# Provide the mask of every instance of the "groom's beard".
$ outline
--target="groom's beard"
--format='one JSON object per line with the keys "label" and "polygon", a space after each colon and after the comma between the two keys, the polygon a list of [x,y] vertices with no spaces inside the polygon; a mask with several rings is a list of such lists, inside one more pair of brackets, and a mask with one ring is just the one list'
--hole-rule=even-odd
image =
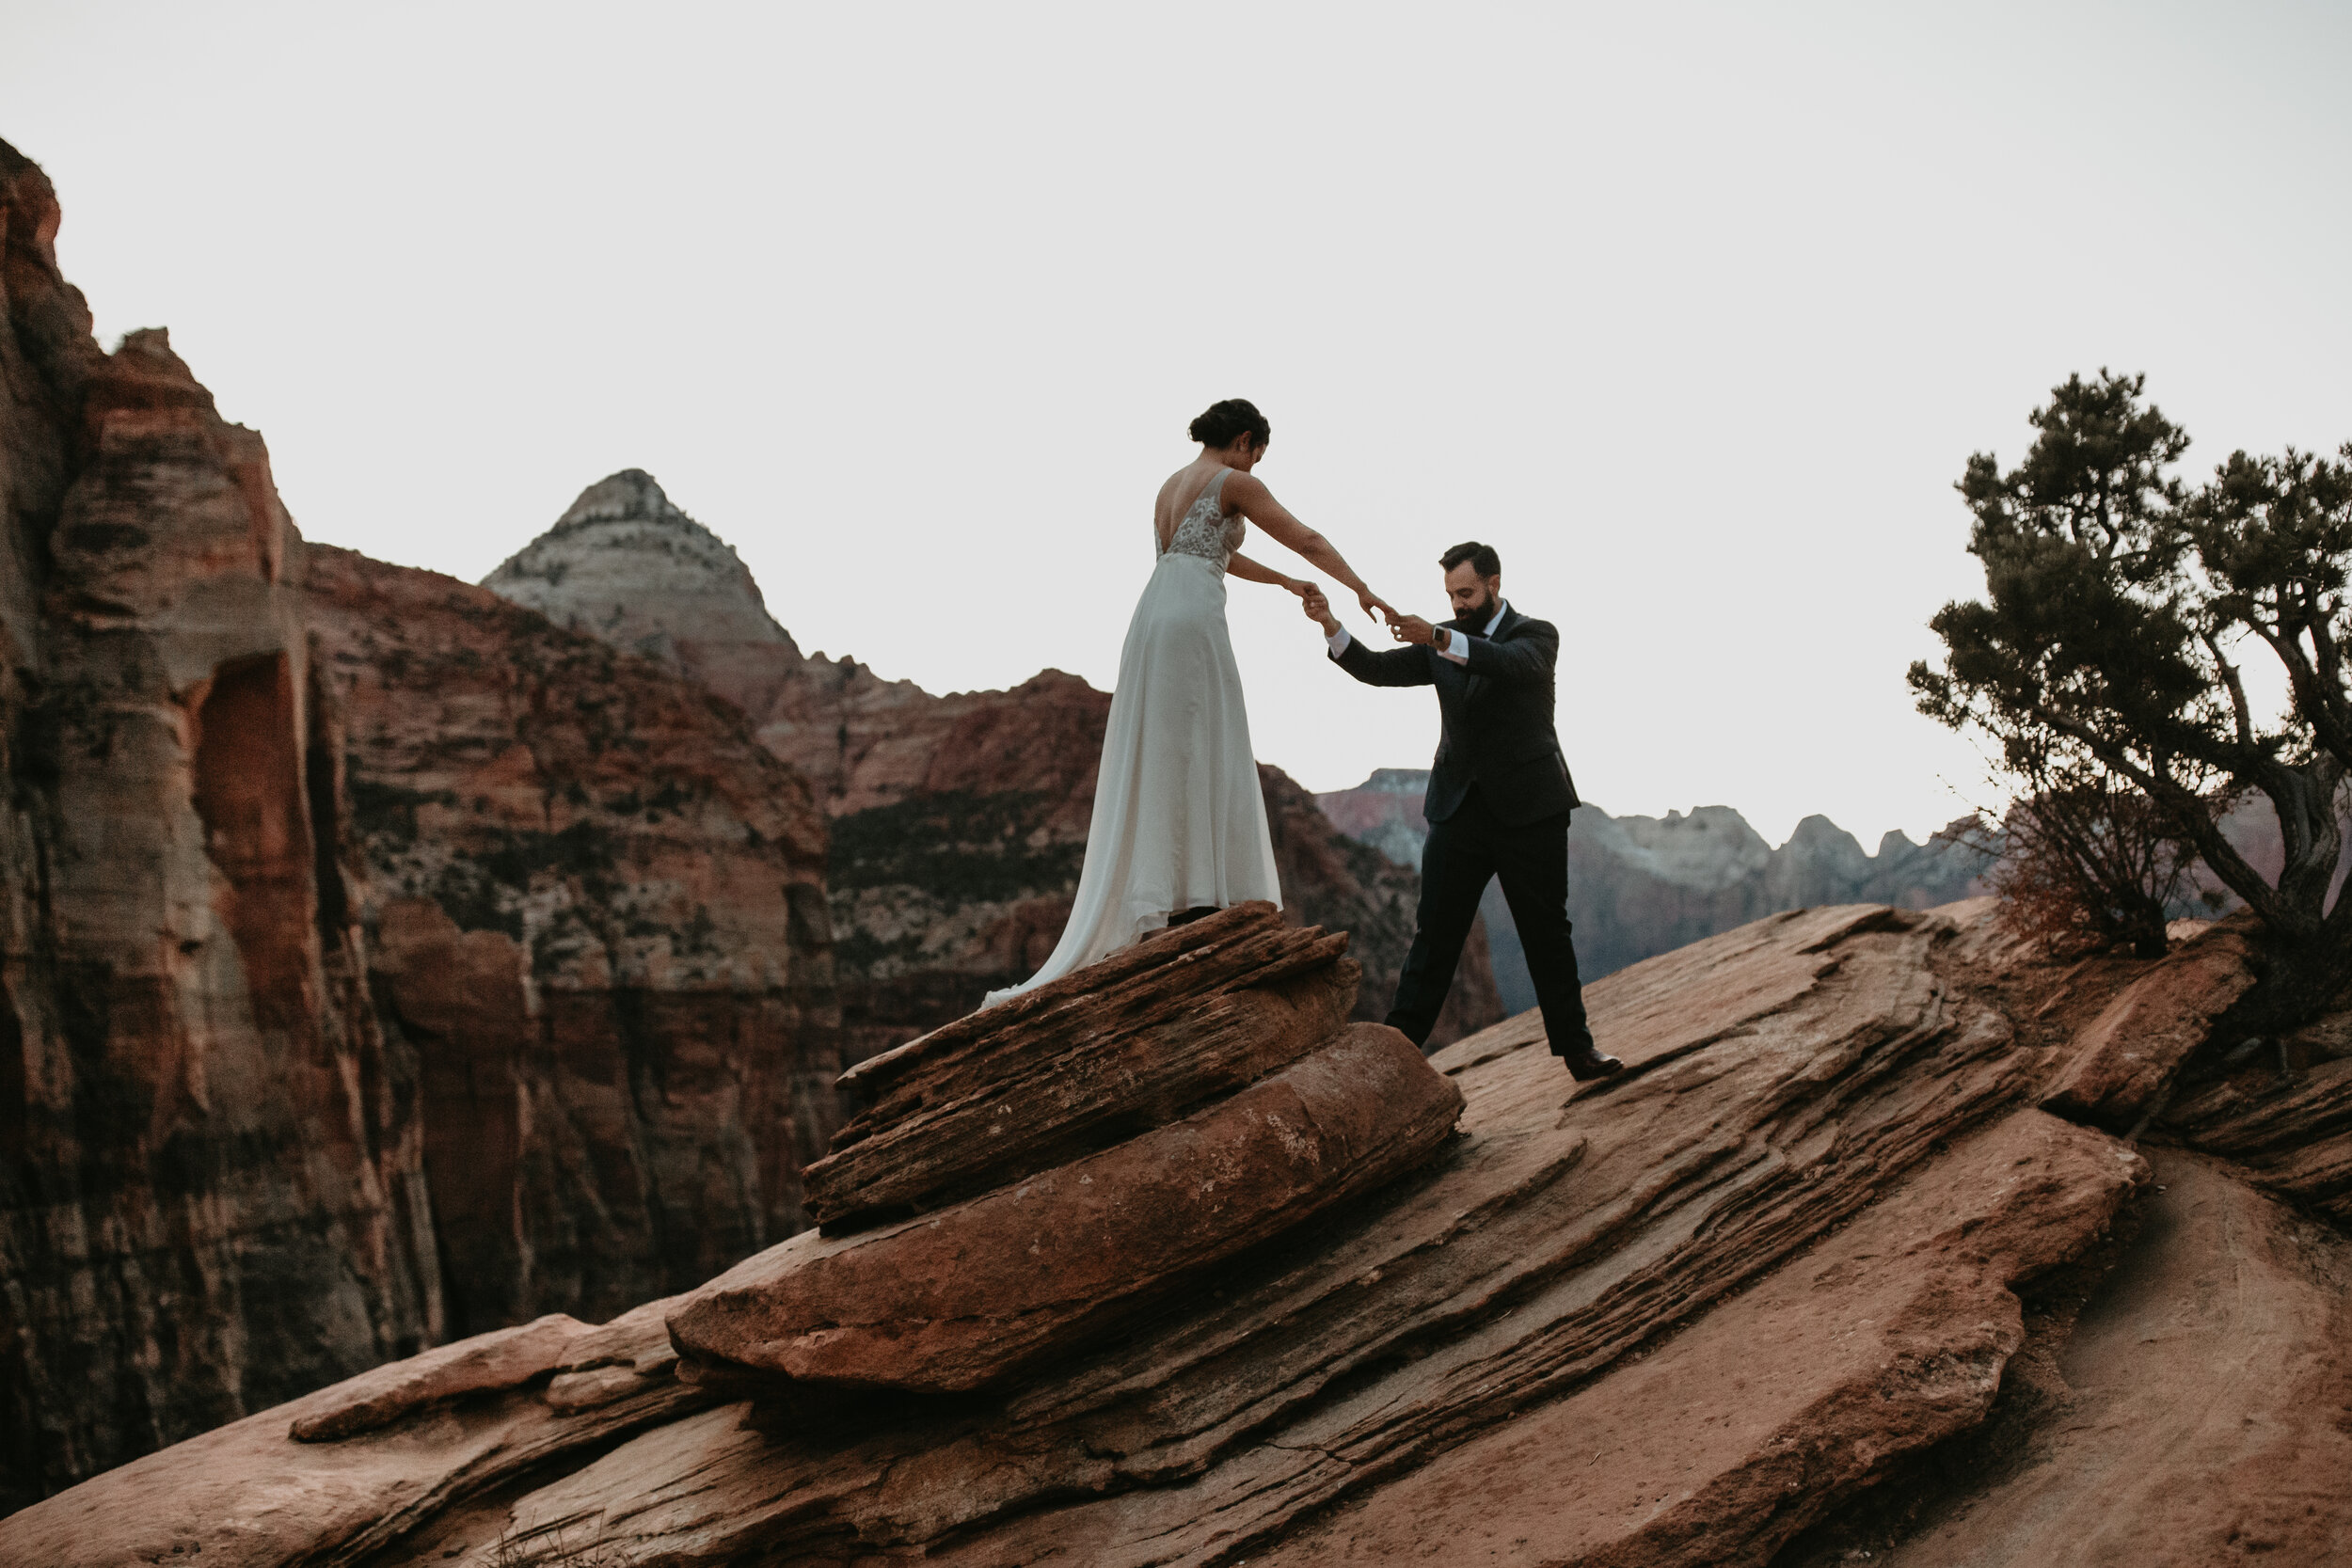
{"label": "groom's beard", "polygon": [[1496,605],[1493,596],[1489,594],[1478,604],[1458,612],[1452,625],[1455,627],[1467,631],[1478,631],[1494,615]]}

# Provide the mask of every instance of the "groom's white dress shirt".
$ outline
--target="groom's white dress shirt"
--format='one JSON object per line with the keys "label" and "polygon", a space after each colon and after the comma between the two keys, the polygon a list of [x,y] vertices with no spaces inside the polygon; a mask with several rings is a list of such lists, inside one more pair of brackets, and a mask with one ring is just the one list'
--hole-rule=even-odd
{"label": "groom's white dress shirt", "polygon": [[[1440,626],[1435,628],[1434,650],[1443,657],[1458,664],[1466,664],[1468,659],[1466,636],[1450,627]],[[1344,652],[1352,641],[1349,631],[1343,626],[1327,636],[1327,644],[1331,657],[1337,657]],[[1508,610],[1507,600],[1498,598],[1496,610],[1480,633],[1490,639]]]}

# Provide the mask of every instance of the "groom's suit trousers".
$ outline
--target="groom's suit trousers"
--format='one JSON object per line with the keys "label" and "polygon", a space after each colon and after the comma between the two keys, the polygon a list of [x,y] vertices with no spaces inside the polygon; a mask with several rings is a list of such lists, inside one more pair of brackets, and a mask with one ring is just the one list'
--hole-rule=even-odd
{"label": "groom's suit trousers", "polygon": [[1552,1052],[1565,1056],[1592,1047],[1566,911],[1568,811],[1519,825],[1506,824],[1489,809],[1475,784],[1458,810],[1431,826],[1423,854],[1416,933],[1387,1022],[1425,1046],[1445,1000],[1488,880],[1498,877],[1523,946]]}

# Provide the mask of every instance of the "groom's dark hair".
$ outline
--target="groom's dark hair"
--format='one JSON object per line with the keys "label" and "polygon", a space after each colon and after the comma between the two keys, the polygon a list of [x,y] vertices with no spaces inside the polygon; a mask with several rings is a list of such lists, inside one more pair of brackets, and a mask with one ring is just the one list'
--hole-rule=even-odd
{"label": "groom's dark hair", "polygon": [[1254,404],[1244,399],[1229,399],[1216,403],[1191,422],[1189,429],[1190,438],[1215,449],[1228,448],[1238,436],[1249,435],[1255,447],[1270,445],[1270,424]]}
{"label": "groom's dark hair", "polygon": [[1443,553],[1439,563],[1448,572],[1466,562],[1472,563],[1474,574],[1482,579],[1499,576],[1501,571],[1500,557],[1493,547],[1475,541],[1456,545]]}

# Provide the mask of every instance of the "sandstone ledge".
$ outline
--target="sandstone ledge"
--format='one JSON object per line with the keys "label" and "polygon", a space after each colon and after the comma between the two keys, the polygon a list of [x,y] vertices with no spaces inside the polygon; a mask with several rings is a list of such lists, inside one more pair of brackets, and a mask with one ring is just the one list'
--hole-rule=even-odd
{"label": "sandstone ledge", "polygon": [[1278,1235],[1421,1163],[1449,1134],[1462,1096],[1397,1030],[1358,1023],[1318,1051],[1205,1111],[989,1196],[887,1229],[847,1239],[800,1237],[747,1262],[696,1293],[669,1323],[681,1355],[730,1374],[945,1393],[988,1387],[1082,1341],[1215,1261]]}
{"label": "sandstone ledge", "polygon": [[[1981,1418],[2018,1343],[2015,1297],[2041,1272],[2079,1255],[2140,1179],[2130,1152],[2107,1137],[2026,1109],[2042,1068],[2001,1014],[1942,975],[1939,955],[1956,934],[1952,921],[1862,907],[1775,917],[1621,973],[1589,989],[1603,1047],[1626,1057],[1621,1078],[1572,1092],[1526,1020],[1463,1042],[1431,1058],[1463,1101],[1460,1135],[1421,1170],[1226,1261],[1107,1337],[1049,1356],[984,1394],[852,1423],[750,1419],[752,1405],[597,1406],[596,1435],[534,1450],[531,1479],[485,1460],[469,1421],[543,1433],[564,1374],[435,1408],[334,1446],[235,1437],[236,1428],[137,1465],[0,1524],[0,1549],[90,1562],[167,1549],[175,1541],[205,1548],[203,1561],[262,1564],[366,1560],[348,1522],[365,1516],[373,1560],[483,1565],[561,1561],[588,1543],[618,1562],[710,1565],[753,1560],[1046,1561],[1096,1565],[1346,1560],[1359,1532],[1367,1544],[1491,1544],[1505,1560],[1621,1563],[1760,1562],[1802,1521]],[[236,1536],[228,1494],[190,1476],[244,1470],[278,1477],[267,1542]],[[1539,1512],[1554,1516],[1541,1551],[1490,1532]],[[63,1503],[95,1532],[57,1556]],[[1595,1432],[1554,1465],[1543,1433]],[[141,1498],[89,1526],[107,1498]],[[794,1243],[833,1248],[898,1232]]]}
{"label": "sandstone ledge", "polygon": [[2044,1107],[2065,1117],[2123,1131],[2161,1105],[2183,1064],[2210,1036],[2215,1021],[2254,985],[2251,946],[2244,933],[2226,927],[2207,931],[2162,959],[2125,987],[2074,1039],[2056,1082],[2042,1098]]}
{"label": "sandstone ledge", "polygon": [[1353,1006],[1360,972],[1343,958],[1347,936],[1286,927],[1272,905],[1254,901],[1154,937],[1088,970],[943,1028],[843,1075],[877,1095],[875,1103],[834,1136],[834,1151],[803,1170],[803,1199],[812,1216],[829,1225],[946,1201],[1028,1177],[1255,1081],[1328,1039]]}

